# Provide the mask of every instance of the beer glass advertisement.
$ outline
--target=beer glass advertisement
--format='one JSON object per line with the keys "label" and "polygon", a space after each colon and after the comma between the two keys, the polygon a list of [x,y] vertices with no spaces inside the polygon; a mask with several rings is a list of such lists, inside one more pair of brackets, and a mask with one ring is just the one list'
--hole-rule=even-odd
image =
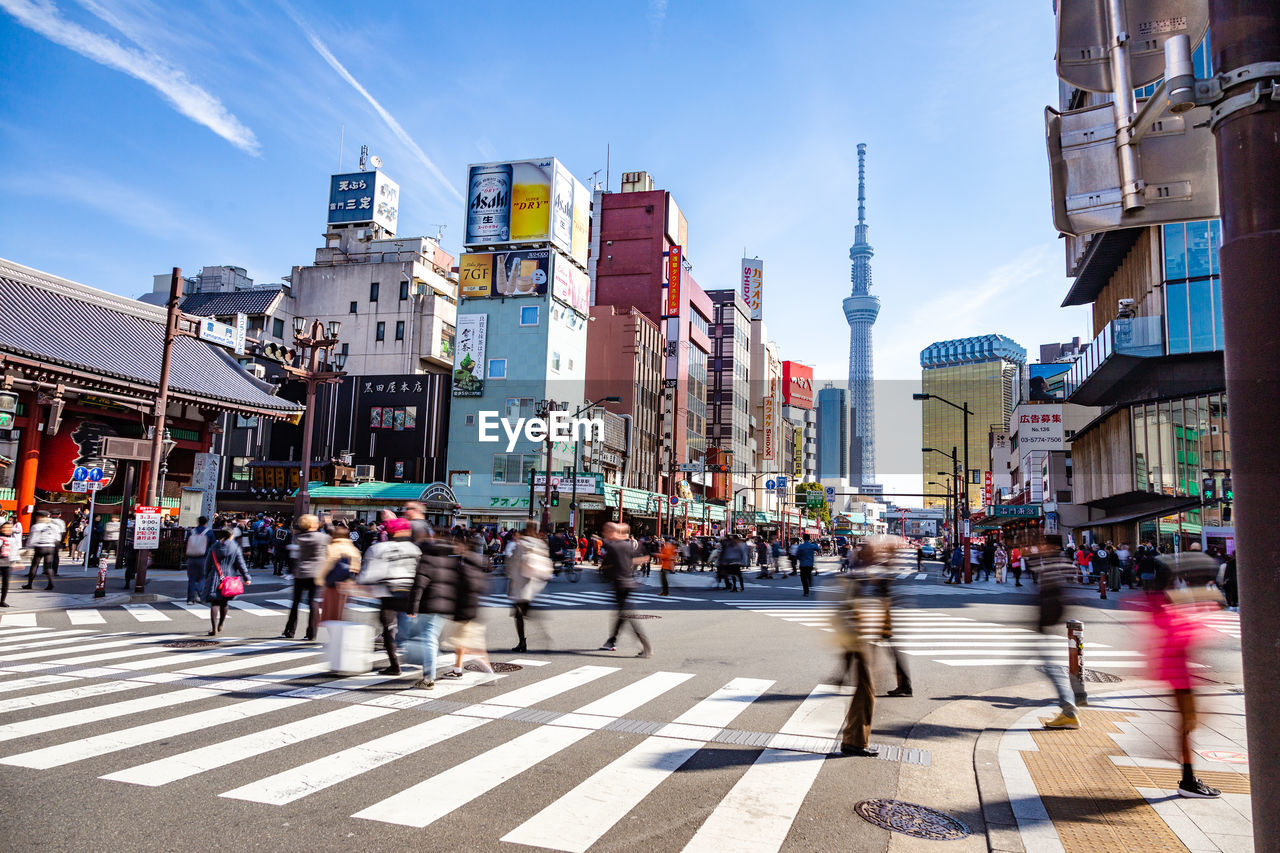
{"label": "beer glass advertisement", "polygon": [[555,257],[553,267],[554,275],[552,293],[553,297],[569,305],[584,316],[589,314],[589,296],[590,282],[588,274],[560,257]]}
{"label": "beer glass advertisement", "polygon": [[456,397],[482,397],[484,385],[485,349],[487,331],[487,314],[469,314],[459,316],[456,325],[456,341],[453,370],[452,395]]}
{"label": "beer glass advertisement", "polygon": [[379,225],[394,234],[398,223],[399,186],[378,170],[332,176],[329,209],[327,223],[332,224],[348,224],[371,223]]}
{"label": "beer glass advertisement", "polygon": [[551,250],[546,249],[529,249],[506,252],[464,254],[460,261],[460,289],[462,297],[475,298],[535,296],[547,294],[550,275]]}

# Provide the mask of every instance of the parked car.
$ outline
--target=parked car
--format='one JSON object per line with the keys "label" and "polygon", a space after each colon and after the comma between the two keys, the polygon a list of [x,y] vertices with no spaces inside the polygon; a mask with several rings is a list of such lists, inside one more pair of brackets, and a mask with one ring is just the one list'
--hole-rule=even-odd
{"label": "parked car", "polygon": [[925,559],[936,559],[936,550],[933,545],[923,544],[920,547]]}

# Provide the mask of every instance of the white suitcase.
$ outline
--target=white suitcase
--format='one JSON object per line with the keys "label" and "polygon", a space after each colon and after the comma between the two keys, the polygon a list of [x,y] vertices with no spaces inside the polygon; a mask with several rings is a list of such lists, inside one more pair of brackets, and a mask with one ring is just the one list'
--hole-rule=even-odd
{"label": "white suitcase", "polygon": [[353,675],[368,673],[372,668],[373,650],[373,627],[367,624],[341,621],[331,621],[321,624],[321,630],[325,635],[324,640],[325,656],[330,669],[333,673]]}

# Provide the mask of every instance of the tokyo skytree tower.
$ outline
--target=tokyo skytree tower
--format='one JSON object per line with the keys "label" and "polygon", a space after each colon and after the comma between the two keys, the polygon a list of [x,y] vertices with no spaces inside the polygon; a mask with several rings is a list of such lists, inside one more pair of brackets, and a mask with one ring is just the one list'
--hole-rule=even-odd
{"label": "tokyo skytree tower", "polygon": [[880,310],[880,300],[870,293],[872,278],[870,262],[874,252],[867,240],[868,227],[865,221],[865,142],[857,145],[858,163],[858,209],[854,243],[850,250],[852,295],[843,300],[843,310],[850,328],[849,385],[851,403],[855,410],[856,435],[861,438],[862,456],[861,463],[862,483],[871,484],[876,482],[876,455],[873,376],[873,327]]}

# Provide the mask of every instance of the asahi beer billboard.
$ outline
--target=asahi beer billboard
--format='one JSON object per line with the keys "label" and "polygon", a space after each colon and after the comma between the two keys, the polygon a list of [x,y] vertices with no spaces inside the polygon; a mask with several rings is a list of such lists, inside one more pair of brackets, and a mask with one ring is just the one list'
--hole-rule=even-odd
{"label": "asahi beer billboard", "polygon": [[763,263],[760,259],[744,259],[742,261],[741,294],[748,307],[751,320],[762,320]]}
{"label": "asahi beer billboard", "polygon": [[399,185],[377,170],[331,176],[330,202],[327,223],[332,224],[350,224],[373,223],[381,226],[394,235],[398,224]]}
{"label": "asahi beer billboard", "polygon": [[464,245],[469,248],[522,243],[551,243],[585,267],[587,255],[591,194],[556,158],[535,159],[470,165],[468,175],[467,221]]}
{"label": "asahi beer billboard", "polygon": [[453,369],[452,396],[457,397],[478,397],[483,394],[485,370],[485,349],[488,317],[484,314],[468,314],[457,317],[455,347]]}
{"label": "asahi beer billboard", "polygon": [[551,271],[550,265],[551,251],[546,248],[464,254],[459,261],[460,295],[466,298],[537,296],[547,294]]}

